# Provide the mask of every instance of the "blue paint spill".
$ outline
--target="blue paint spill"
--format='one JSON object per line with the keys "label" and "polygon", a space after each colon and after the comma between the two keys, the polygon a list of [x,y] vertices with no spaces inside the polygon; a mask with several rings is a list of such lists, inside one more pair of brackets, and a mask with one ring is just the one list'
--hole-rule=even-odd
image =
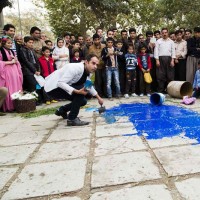
{"label": "blue paint spill", "polygon": [[98,111],[98,108],[94,107],[89,107],[91,108],[86,108],[85,111],[87,112],[91,112]]}
{"label": "blue paint spill", "polygon": [[[165,137],[171,137],[179,135],[181,133],[185,133],[185,137],[192,139],[196,139],[200,144],[200,114],[191,110],[176,106],[165,105],[159,106],[155,106],[151,104],[145,104],[137,103],[135,104],[122,104],[117,107],[113,107],[112,109],[107,109],[103,116],[108,124],[112,124],[112,123],[116,122],[116,116],[127,116],[130,122],[132,122],[138,132],[137,135],[141,136],[145,133],[147,134],[146,139],[161,139]],[[135,134],[124,134],[124,136],[130,136]]]}

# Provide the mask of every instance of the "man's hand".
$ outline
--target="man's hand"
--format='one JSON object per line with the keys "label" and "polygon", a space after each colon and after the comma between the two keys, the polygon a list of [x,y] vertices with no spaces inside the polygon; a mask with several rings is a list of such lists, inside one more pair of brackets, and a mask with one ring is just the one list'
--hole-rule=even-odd
{"label": "man's hand", "polygon": [[41,74],[39,73],[41,72],[37,71],[34,73],[38,76]]}
{"label": "man's hand", "polygon": [[158,60],[156,60],[156,66],[159,67],[160,67],[160,61]]}
{"label": "man's hand", "polygon": [[146,70],[142,68],[142,72],[145,73],[146,71]]}
{"label": "man's hand", "polygon": [[98,99],[98,103],[101,105],[103,105],[104,100],[100,97]]}
{"label": "man's hand", "polygon": [[84,95],[84,96],[87,95],[88,91],[85,90],[85,88],[83,88],[79,90],[74,89],[76,90],[73,90],[74,93]]}
{"label": "man's hand", "polygon": [[175,66],[174,61],[174,60],[173,58],[170,64],[171,67],[174,67]]}

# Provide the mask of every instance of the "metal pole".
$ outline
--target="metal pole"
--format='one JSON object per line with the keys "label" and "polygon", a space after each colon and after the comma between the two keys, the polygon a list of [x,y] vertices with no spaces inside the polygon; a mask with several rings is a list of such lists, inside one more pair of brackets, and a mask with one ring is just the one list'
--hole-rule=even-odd
{"label": "metal pole", "polygon": [[3,13],[3,9],[2,12],[0,14],[0,36],[3,35],[3,30],[4,22]]}
{"label": "metal pole", "polygon": [[20,13],[19,0],[17,0],[18,6],[18,11],[19,17],[19,21],[21,36],[22,34],[22,30],[21,17]]}

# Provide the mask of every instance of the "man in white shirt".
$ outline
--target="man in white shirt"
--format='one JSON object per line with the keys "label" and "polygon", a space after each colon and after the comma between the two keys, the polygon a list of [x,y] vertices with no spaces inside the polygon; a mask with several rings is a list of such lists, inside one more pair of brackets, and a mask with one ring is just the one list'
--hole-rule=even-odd
{"label": "man in white shirt", "polygon": [[156,65],[157,67],[156,72],[158,84],[158,92],[165,93],[166,93],[166,87],[169,82],[173,80],[174,80],[174,59],[176,58],[175,53],[175,46],[174,41],[172,41],[169,37],[168,29],[167,28],[163,28],[161,32],[162,36],[162,38],[158,39],[155,44],[154,55],[154,56],[156,60]]}
{"label": "man in white shirt", "polygon": [[175,60],[175,80],[180,81],[186,81],[186,63],[187,47],[187,43],[184,39],[183,41],[183,35],[181,30],[177,30],[175,33],[176,37],[175,46],[176,59]]}
{"label": "man in white shirt", "polygon": [[[54,98],[67,99],[71,101],[71,103],[65,105],[60,107],[55,113],[56,115],[61,116],[65,119],[67,119],[67,126],[80,126],[87,125],[90,123],[82,121],[77,117],[79,113],[80,107],[86,105],[87,101],[85,97],[89,92],[96,97],[100,105],[103,105],[103,100],[98,94],[91,84],[89,87],[85,84],[88,79],[90,74],[95,72],[99,63],[98,57],[94,54],[89,54],[86,58],[85,64],[83,63],[71,63],[67,64],[60,69],[54,72],[48,76],[45,80],[45,84],[44,88],[47,93]],[[69,112],[69,114],[66,113]]]}

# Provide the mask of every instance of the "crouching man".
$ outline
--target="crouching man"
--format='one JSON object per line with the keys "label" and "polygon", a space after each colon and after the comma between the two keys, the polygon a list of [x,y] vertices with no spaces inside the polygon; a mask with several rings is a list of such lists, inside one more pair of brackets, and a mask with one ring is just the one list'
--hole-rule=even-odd
{"label": "crouching man", "polygon": [[97,93],[93,86],[89,89],[84,86],[85,82],[89,79],[91,73],[95,72],[99,63],[98,57],[94,54],[89,54],[86,58],[85,63],[71,63],[67,64],[47,77],[44,88],[47,93],[54,98],[59,99],[66,99],[71,101],[71,103],[65,105],[60,107],[55,113],[56,115],[61,116],[65,119],[67,119],[67,126],[79,126],[88,125],[89,122],[82,121],[77,117],[79,113],[80,107],[86,105],[87,103],[85,96],[88,92],[92,95],[96,97],[100,105],[103,105],[103,100]]}

